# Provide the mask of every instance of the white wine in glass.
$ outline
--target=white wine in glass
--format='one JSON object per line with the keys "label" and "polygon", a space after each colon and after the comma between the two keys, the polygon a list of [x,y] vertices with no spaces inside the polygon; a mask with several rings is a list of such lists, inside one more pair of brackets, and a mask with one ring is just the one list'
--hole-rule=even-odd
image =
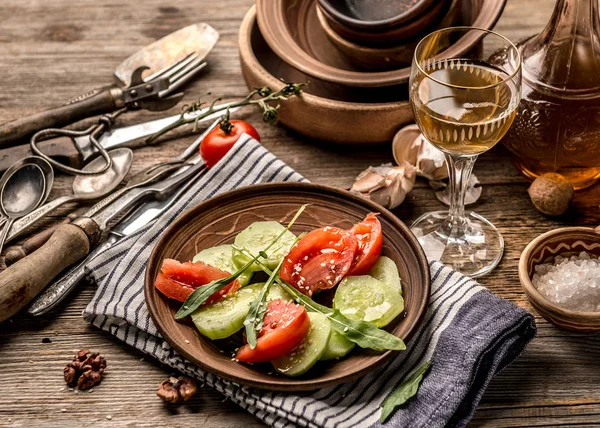
{"label": "white wine in glass", "polygon": [[[465,216],[464,207],[465,191],[477,156],[493,147],[505,134],[512,124],[520,98],[520,58],[517,49],[504,37],[491,31],[467,27],[458,27],[440,30],[425,37],[416,48],[411,74],[410,89],[410,98],[417,123],[426,140],[445,153],[449,169],[450,184],[452,193],[450,211],[427,213],[414,222],[411,228],[419,240],[429,259],[437,259],[470,276],[480,276],[494,268],[500,260],[503,253],[504,243],[501,234],[488,220],[474,213]],[[495,46],[499,43],[511,45],[514,50],[508,50],[509,59],[505,67],[494,66],[484,61],[470,58],[459,52],[453,55],[451,51],[455,41],[462,37],[473,37],[485,42],[492,39]]]}

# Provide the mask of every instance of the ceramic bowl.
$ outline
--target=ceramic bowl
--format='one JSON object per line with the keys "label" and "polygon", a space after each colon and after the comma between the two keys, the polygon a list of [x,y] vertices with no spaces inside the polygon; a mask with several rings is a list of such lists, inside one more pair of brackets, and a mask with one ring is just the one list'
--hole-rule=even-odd
{"label": "ceramic bowl", "polygon": [[435,9],[436,4],[442,2],[437,0],[322,0],[318,0],[320,5],[333,19],[340,24],[347,27],[376,32],[388,30],[397,27],[406,22],[413,20],[422,15],[430,15],[432,9]]}
{"label": "ceramic bowl", "polygon": [[[422,34],[409,40],[405,40],[400,44],[394,46],[380,47],[368,46],[360,43],[356,43],[333,27],[320,7],[317,7],[317,17],[322,28],[330,41],[347,60],[353,64],[365,70],[380,71],[398,68],[399,67],[410,67],[415,48],[419,41]],[[428,31],[433,31],[437,29],[461,24],[462,17],[459,6],[464,0],[452,0],[448,9],[442,21],[433,26],[429,27]]]}
{"label": "ceramic bowl", "polygon": [[[318,21],[316,10],[316,0],[298,0],[291,2],[284,0],[256,0],[257,18],[261,33],[272,50],[285,62],[300,72],[324,82],[333,83],[347,87],[360,87],[367,88],[396,86],[408,83],[410,72],[410,67],[399,68],[387,71],[367,72],[357,67],[341,54],[328,38]],[[488,29],[493,27],[500,16],[506,0],[462,0],[467,2],[464,10],[473,10],[473,19],[462,24]],[[480,41],[479,37],[464,37],[446,51],[443,56],[450,57],[467,54],[478,46]]]}
{"label": "ceramic bowl", "polygon": [[564,227],[542,234],[527,245],[520,258],[519,265],[519,276],[522,287],[532,305],[541,316],[561,328],[574,331],[585,332],[591,332],[600,331],[600,312],[587,312],[571,310],[552,302],[539,292],[533,285],[531,281],[534,271],[534,267],[538,264],[552,262],[557,255],[563,255],[570,256],[584,251],[600,256],[600,234],[591,228],[581,227]]}
{"label": "ceramic bowl", "polygon": [[419,34],[431,28],[442,19],[440,18],[452,11],[447,6],[452,0],[441,0],[435,2],[425,13],[413,19],[398,26],[382,31],[376,32],[364,29],[349,27],[338,21],[331,15],[318,3],[318,7],[324,19],[329,27],[336,33],[343,38],[356,43],[373,47],[377,47],[396,46],[400,43],[409,39],[414,38]]}
{"label": "ceramic bowl", "polygon": [[382,225],[383,241],[382,253],[394,260],[403,281],[403,295],[405,302],[405,315],[398,317],[385,329],[408,342],[418,329],[427,309],[430,292],[430,275],[427,260],[418,242],[406,226],[394,215],[371,201],[341,189],[308,183],[291,183],[287,182],[247,186],[209,199],[188,211],[172,223],[157,242],[149,259],[145,279],[145,297],[149,312],[161,335],[185,358],[202,368],[223,378],[248,386],[271,390],[296,391],[320,389],[355,379],[382,365],[396,353],[390,351],[381,353],[357,348],[346,358],[315,367],[305,375],[294,379],[269,373],[274,370],[270,364],[245,365],[232,361],[230,352],[240,344],[241,336],[216,342],[208,339],[198,333],[194,326],[187,322],[177,322],[173,316],[181,304],[171,301],[158,292],[153,284],[165,257],[187,262],[202,249],[234,241],[235,235],[255,221],[273,220],[287,223],[302,204],[309,204],[292,228],[293,232],[297,234],[328,225],[346,228],[363,219],[366,214],[372,211],[380,212],[379,219]]}
{"label": "ceramic bowl", "polygon": [[279,89],[284,85],[280,79],[301,83],[310,82],[300,97],[291,98],[281,103],[280,120],[282,124],[300,133],[316,139],[330,142],[348,144],[369,144],[390,143],[397,130],[402,126],[412,121],[413,116],[410,104],[406,99],[406,87],[386,88],[381,94],[377,89],[348,88],[314,79],[293,68],[279,58],[267,45],[257,25],[255,7],[252,7],[241,24],[239,35],[239,50],[242,72],[249,88],[268,86]]}

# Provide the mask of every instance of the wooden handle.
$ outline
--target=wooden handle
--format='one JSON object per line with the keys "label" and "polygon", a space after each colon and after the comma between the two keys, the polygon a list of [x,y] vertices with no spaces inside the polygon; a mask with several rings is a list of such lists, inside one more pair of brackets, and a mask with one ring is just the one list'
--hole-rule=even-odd
{"label": "wooden handle", "polygon": [[60,226],[46,243],[38,250],[9,267],[0,274],[0,322],[12,317],[28,304],[34,297],[64,269],[83,258],[89,253],[91,245],[90,240],[82,228],[73,224],[68,224]]}
{"label": "wooden handle", "polygon": [[0,126],[0,146],[8,146],[13,145],[18,142],[40,130],[48,128],[59,128],[78,121],[88,117],[112,111],[117,107],[113,93],[116,87],[109,87],[93,91],[88,95],[76,98],[73,102],[28,116],[18,119]]}
{"label": "wooden handle", "polygon": [[[72,140],[68,137],[58,137],[42,141],[37,144],[41,151],[51,157],[58,160],[63,163],[80,169],[83,165],[82,159]],[[33,155],[29,144],[13,147],[0,150],[0,173],[6,170],[15,162],[24,158]]]}
{"label": "wooden handle", "polygon": [[5,258],[5,265],[10,266],[26,256],[34,252],[47,242],[54,232],[62,225],[71,223],[74,219],[78,217],[77,214],[71,213],[59,223],[48,228],[34,235],[21,244],[9,247],[6,251]]}

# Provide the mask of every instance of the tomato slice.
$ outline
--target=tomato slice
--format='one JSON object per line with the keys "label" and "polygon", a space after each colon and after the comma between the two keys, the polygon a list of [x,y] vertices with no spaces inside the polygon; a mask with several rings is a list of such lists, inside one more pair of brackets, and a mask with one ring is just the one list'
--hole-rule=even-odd
{"label": "tomato slice", "polygon": [[[197,288],[207,284],[215,280],[224,278],[230,275],[229,273],[201,262],[191,262],[181,263],[172,259],[165,259],[162,264],[161,271],[158,275],[155,282],[155,287],[162,293],[169,298],[184,302],[191,293]],[[239,282],[235,280],[209,297],[204,304],[212,303],[220,300],[227,295],[236,291],[240,288]]]}
{"label": "tomato slice", "polygon": [[316,290],[332,288],[349,272],[358,246],[358,240],[354,235],[340,228],[328,226],[310,232],[305,236],[294,246],[286,257],[280,272],[280,277],[306,295],[311,296]]}
{"label": "tomato slice", "polygon": [[382,247],[382,232],[381,225],[375,213],[369,213],[363,221],[354,225],[349,231],[358,239],[358,246],[352,266],[348,275],[364,275],[372,268],[379,258]]}
{"label": "tomato slice", "polygon": [[241,347],[236,356],[237,360],[245,362],[264,362],[271,361],[291,353],[302,341],[308,333],[310,326],[310,320],[304,307],[292,302],[287,303],[281,299],[275,299],[268,302],[265,314],[263,320],[263,325],[258,335],[257,344],[253,350],[248,344]]}

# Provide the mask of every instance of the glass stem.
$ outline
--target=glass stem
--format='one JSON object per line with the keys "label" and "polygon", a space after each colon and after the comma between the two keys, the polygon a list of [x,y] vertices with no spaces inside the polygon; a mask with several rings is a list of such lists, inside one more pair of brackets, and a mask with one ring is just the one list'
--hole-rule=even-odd
{"label": "glass stem", "polygon": [[466,193],[474,165],[478,155],[471,156],[453,155],[445,154],[448,167],[450,191],[450,205],[448,217],[448,226],[453,230],[454,234],[462,232],[465,224],[464,204]]}

